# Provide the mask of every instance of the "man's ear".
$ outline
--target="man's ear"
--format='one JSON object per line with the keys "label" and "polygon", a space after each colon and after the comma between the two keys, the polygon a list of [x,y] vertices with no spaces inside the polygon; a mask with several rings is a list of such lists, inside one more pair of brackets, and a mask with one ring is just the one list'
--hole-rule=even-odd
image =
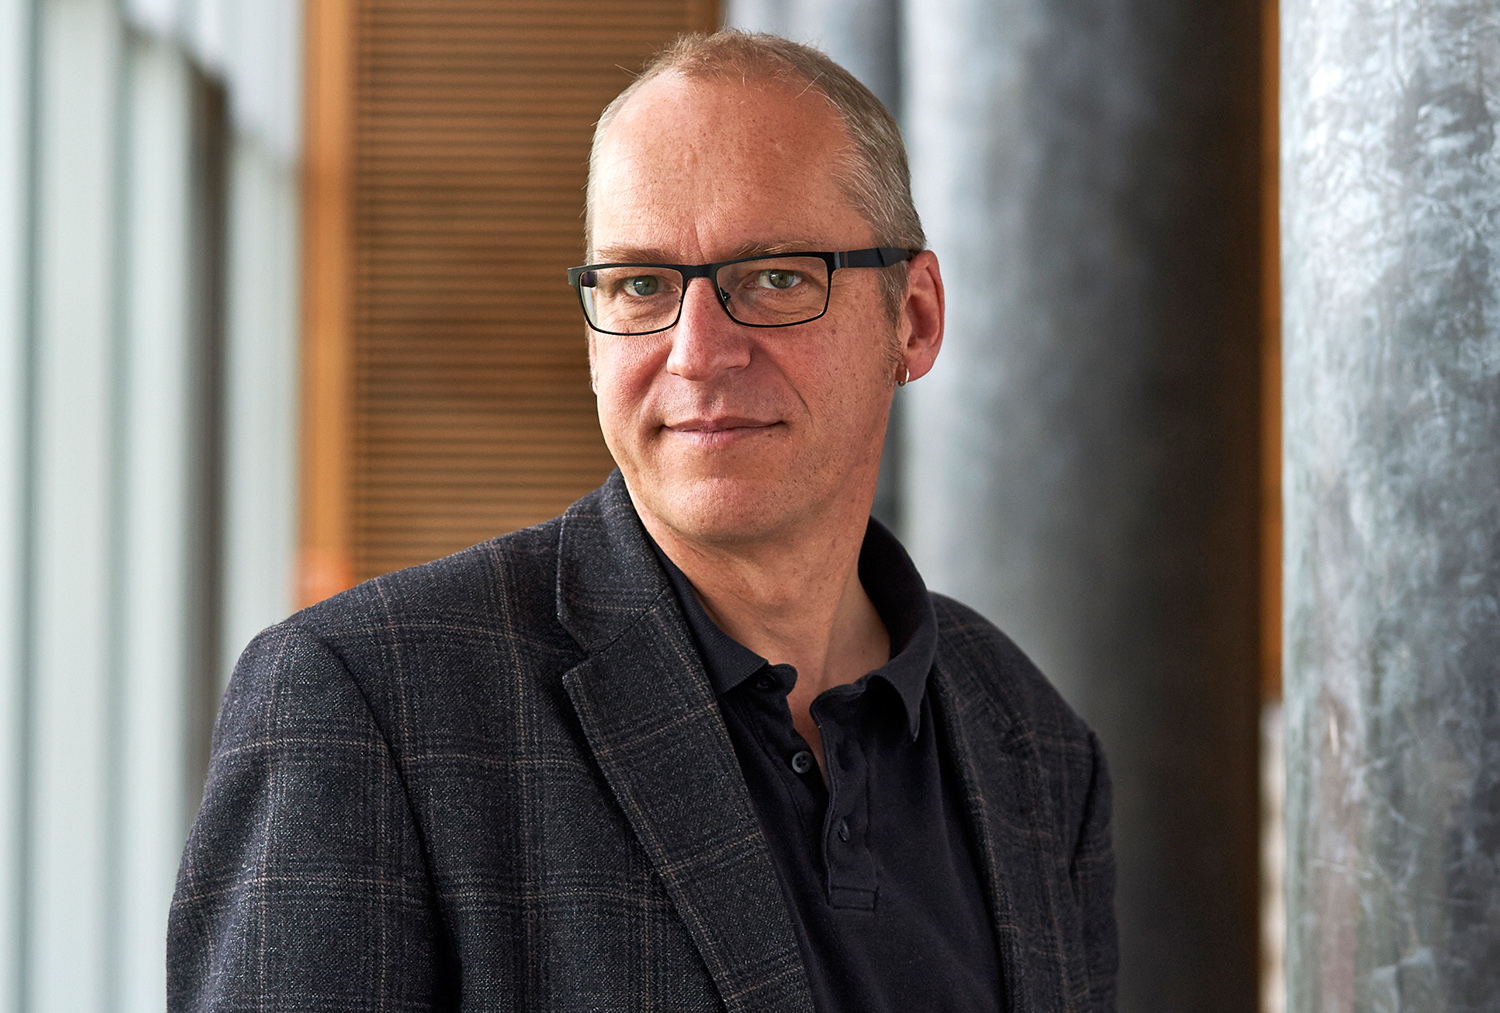
{"label": "man's ear", "polygon": [[901,326],[907,333],[903,348],[902,364],[911,381],[920,378],[931,369],[942,343],[944,328],[945,296],[937,258],[933,252],[929,250],[919,253],[908,262],[908,275],[905,299],[903,304]]}

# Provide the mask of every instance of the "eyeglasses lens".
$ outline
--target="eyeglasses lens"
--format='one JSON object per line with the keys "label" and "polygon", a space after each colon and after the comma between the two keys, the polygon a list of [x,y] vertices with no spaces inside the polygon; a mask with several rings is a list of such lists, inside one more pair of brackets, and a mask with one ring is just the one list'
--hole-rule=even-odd
{"label": "eyeglasses lens", "polygon": [[580,277],[580,293],[591,324],[599,330],[627,334],[645,333],[671,326],[677,315],[682,298],[683,280],[680,272],[667,268],[636,266],[610,266],[587,272]]}
{"label": "eyeglasses lens", "polygon": [[730,316],[741,323],[764,326],[782,326],[803,322],[823,314],[828,302],[828,272],[826,263],[820,258],[788,256],[753,260],[727,265],[718,270],[717,283]]}
{"label": "eyeglasses lens", "polygon": [[[778,256],[740,262],[720,267],[714,280],[722,304],[734,321],[759,326],[785,326],[813,319],[823,314],[828,302],[828,269],[824,260],[814,257]],[[621,334],[643,334],[671,327],[678,317],[685,286],[681,273],[673,269],[651,266],[606,266],[581,275],[579,287],[590,322],[598,330]]]}

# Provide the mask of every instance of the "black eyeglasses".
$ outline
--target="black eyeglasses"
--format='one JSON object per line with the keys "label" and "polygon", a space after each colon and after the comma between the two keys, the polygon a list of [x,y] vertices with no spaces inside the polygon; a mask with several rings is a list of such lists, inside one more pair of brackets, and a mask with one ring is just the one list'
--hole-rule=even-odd
{"label": "black eyeglasses", "polygon": [[913,251],[899,248],[873,248],[839,252],[804,252],[742,258],[700,265],[629,263],[592,264],[568,269],[568,281],[577,293],[589,326],[602,333],[625,336],[645,335],[669,329],[677,323],[688,283],[695,278],[711,278],[722,307],[733,321],[752,327],[785,327],[816,320],[827,312],[833,271],[853,267],[884,268],[912,259]]}

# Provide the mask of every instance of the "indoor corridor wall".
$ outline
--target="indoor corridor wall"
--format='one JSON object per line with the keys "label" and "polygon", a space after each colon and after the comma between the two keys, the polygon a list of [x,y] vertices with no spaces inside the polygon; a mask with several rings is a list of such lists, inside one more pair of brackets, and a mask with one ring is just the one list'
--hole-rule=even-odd
{"label": "indoor corridor wall", "polygon": [[0,1009],[65,1013],[160,1010],[164,1004],[165,923],[180,851],[201,790],[209,727],[224,679],[226,647],[290,610],[293,510],[299,5],[288,1],[0,0]]}

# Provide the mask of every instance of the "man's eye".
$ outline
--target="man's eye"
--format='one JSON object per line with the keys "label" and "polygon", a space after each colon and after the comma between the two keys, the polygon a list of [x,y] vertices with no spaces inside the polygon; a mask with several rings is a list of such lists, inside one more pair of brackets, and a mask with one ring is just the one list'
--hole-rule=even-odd
{"label": "man's eye", "polygon": [[660,280],[655,276],[636,276],[626,279],[623,288],[627,294],[641,297],[655,295],[660,289]]}
{"label": "man's eye", "polygon": [[802,279],[797,272],[784,270],[761,270],[757,276],[756,283],[758,287],[782,290],[788,289],[800,283]]}

